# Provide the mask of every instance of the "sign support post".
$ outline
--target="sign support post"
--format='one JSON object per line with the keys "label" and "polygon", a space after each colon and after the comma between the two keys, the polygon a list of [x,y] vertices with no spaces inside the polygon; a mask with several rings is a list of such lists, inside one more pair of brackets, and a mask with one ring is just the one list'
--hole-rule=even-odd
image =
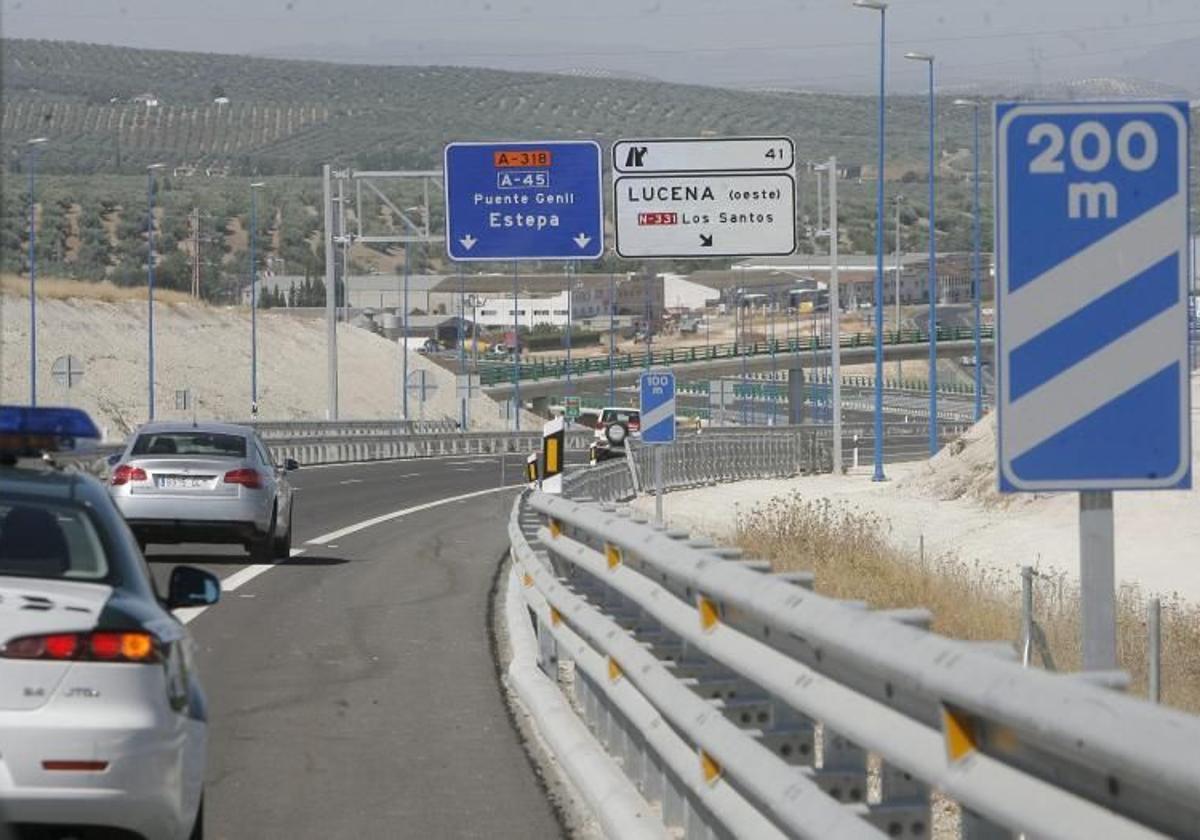
{"label": "sign support post", "polygon": [[1117,669],[1115,582],[1113,495],[1111,490],[1080,491],[1079,499],[1082,668],[1086,671]]}
{"label": "sign support post", "polygon": [[653,451],[654,455],[655,506],[655,524],[659,526],[663,525],[663,466],[662,451],[661,447],[655,447]]}
{"label": "sign support post", "polygon": [[838,238],[839,234],[837,184],[837,156],[830,158],[827,165],[829,181],[830,226],[829,233],[831,266],[829,296],[831,319],[830,337],[832,424],[832,461],[834,475],[843,474],[841,385],[840,362],[840,313],[838,259]]}

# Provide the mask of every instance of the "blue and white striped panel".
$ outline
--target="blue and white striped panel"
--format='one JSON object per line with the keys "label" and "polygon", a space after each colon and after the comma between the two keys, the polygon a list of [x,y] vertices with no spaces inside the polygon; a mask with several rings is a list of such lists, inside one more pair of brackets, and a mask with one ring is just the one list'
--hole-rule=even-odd
{"label": "blue and white striped panel", "polygon": [[1188,366],[1188,111],[1186,103],[1032,104],[997,105],[997,355],[1000,486],[1002,490],[1062,490],[1174,488],[1190,486],[1190,448]]}

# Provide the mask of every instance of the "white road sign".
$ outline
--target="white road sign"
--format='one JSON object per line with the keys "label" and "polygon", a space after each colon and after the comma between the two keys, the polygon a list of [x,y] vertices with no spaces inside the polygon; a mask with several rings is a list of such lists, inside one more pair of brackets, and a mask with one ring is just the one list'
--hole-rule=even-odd
{"label": "white road sign", "polygon": [[620,140],[612,147],[614,172],[630,174],[721,172],[791,172],[794,165],[794,144],[790,138],[778,137],[722,138],[637,140]]}
{"label": "white road sign", "polygon": [[700,175],[617,176],[614,181],[614,214],[616,250],[620,257],[717,257],[791,255],[796,249],[795,183],[792,174],[741,174],[723,172]]}

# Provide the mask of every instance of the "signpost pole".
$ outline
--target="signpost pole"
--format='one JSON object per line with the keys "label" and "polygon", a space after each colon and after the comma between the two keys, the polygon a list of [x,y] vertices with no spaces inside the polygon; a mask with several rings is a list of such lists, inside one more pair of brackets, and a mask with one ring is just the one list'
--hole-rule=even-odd
{"label": "signpost pole", "polygon": [[520,389],[520,370],[519,365],[520,347],[518,295],[519,297],[519,261],[513,260],[513,344],[512,351],[513,355],[514,409],[514,430],[520,432],[520,412],[521,408]]}
{"label": "signpost pole", "polygon": [[566,302],[567,318],[565,330],[566,360],[566,377],[565,390],[567,394],[573,393],[571,355],[573,306],[572,308],[573,288],[578,265],[573,261],[568,266],[566,288]]}
{"label": "signpost pole", "polygon": [[615,319],[616,310],[615,293],[615,273],[610,271],[609,284],[609,297],[608,304],[610,316],[609,343],[609,405],[615,405],[615,353],[616,341],[615,332],[616,328]]}
{"label": "signpost pole", "polygon": [[833,474],[841,474],[843,470],[842,447],[842,422],[840,356],[840,313],[838,259],[838,241],[839,231],[837,195],[837,157],[831,157],[828,163],[830,219],[830,262],[831,266],[829,295],[831,316],[830,344],[831,348],[831,365],[832,441]]}
{"label": "signpost pole", "polygon": [[407,421],[409,417],[408,390],[407,385],[409,372],[408,353],[409,321],[409,313],[410,261],[412,243],[407,243],[405,247],[402,301],[402,381],[404,385],[402,393],[402,418]]}
{"label": "signpost pole", "polygon": [[1081,618],[1082,666],[1084,671],[1111,670],[1117,668],[1113,501],[1111,491],[1083,491],[1079,493]]}
{"label": "signpost pole", "polygon": [[332,224],[333,224],[330,165],[326,164],[323,167],[323,191],[324,229],[323,233],[325,257],[326,313],[327,341],[327,418],[332,421],[338,419],[338,379],[334,265]]}
{"label": "signpost pole", "polygon": [[659,526],[663,526],[663,469],[662,446],[654,447],[654,470],[655,492],[655,524]]}

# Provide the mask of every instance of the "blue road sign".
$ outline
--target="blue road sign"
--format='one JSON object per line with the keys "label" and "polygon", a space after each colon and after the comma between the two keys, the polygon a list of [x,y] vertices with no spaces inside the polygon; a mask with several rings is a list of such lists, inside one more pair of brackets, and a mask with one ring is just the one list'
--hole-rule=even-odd
{"label": "blue road sign", "polygon": [[674,442],[676,429],[675,410],[676,380],[673,372],[664,370],[651,370],[640,375],[640,417],[642,442],[646,444],[668,444]]}
{"label": "blue road sign", "polygon": [[1002,104],[996,105],[997,358],[998,454],[1001,491],[1190,488],[1191,462],[1187,337],[1188,103],[1130,102],[1126,103]]}
{"label": "blue road sign", "polygon": [[456,261],[541,260],[594,260],[603,257],[603,202],[601,184],[601,150],[595,141],[546,141],[511,143],[450,143],[444,153],[447,247],[448,257]]}

